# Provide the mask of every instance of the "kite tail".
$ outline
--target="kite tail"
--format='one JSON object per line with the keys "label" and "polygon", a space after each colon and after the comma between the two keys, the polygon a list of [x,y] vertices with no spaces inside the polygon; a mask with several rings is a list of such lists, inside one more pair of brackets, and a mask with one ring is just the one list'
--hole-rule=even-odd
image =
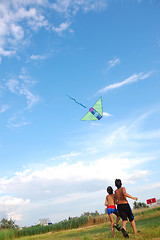
{"label": "kite tail", "polygon": [[80,103],[76,101],[77,100],[73,98],[68,95],[67,95],[70,99],[74,101],[78,104],[85,108],[87,108],[87,107]]}

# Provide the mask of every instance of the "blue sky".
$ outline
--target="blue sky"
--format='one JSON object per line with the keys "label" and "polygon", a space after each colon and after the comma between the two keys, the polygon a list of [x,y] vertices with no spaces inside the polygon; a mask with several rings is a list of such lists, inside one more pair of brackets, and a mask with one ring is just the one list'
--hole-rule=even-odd
{"label": "blue sky", "polygon": [[[160,31],[159,27],[160,19],[160,4],[158,0],[72,0],[10,0],[4,1],[0,0],[0,7],[0,164],[0,219],[4,217],[12,217],[20,226],[27,226],[38,223],[39,218],[50,218],[52,222],[57,222],[74,216],[78,216],[87,211],[104,213],[104,202],[106,194],[106,188],[109,184],[114,188],[114,178],[121,178],[128,192],[143,202],[152,197],[160,198],[160,166],[159,162],[160,152],[159,148],[160,140],[160,80]],[[68,98],[68,94],[89,108],[93,106],[101,95],[103,104],[103,118],[99,121],[81,121],[87,110]]]}

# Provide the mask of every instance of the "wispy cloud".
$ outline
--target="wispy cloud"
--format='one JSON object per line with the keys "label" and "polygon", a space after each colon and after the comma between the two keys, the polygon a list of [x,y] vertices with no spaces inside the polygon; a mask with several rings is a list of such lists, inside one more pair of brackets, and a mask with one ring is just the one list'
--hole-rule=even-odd
{"label": "wispy cloud", "polygon": [[67,19],[68,20],[63,22],[57,27],[53,26],[52,29],[54,31],[59,34],[67,30],[72,33],[74,31],[70,28],[71,24],[71,21],[74,15],[75,16],[79,10],[82,10],[83,12],[94,11],[100,11],[105,9],[107,5],[105,0],[98,0],[100,1],[94,0],[83,0],[79,1],[75,0],[56,0],[51,6],[52,9],[57,12],[61,14],[63,13],[65,19]]}
{"label": "wispy cloud", "polygon": [[0,63],[1,65],[2,57],[8,57],[15,56],[13,55],[17,52],[14,50],[6,50],[1,47],[0,48]]}
{"label": "wispy cloud", "polygon": [[31,54],[30,59],[34,61],[44,60],[48,57],[45,55],[32,55]]}
{"label": "wispy cloud", "polygon": [[0,108],[0,113],[4,113],[5,112],[9,109],[9,105],[7,104],[3,104]]}
{"label": "wispy cloud", "polygon": [[16,112],[16,114],[15,112],[11,118],[9,118],[7,126],[9,128],[19,128],[25,126],[29,124],[30,123],[26,121],[24,116],[23,113],[24,112]]}
{"label": "wispy cloud", "polygon": [[107,65],[107,69],[108,71],[111,67],[112,68],[118,64],[120,64],[120,59],[119,58],[115,58],[113,59],[108,61]]}
{"label": "wispy cloud", "polygon": [[121,82],[118,82],[107,86],[99,90],[98,93],[104,93],[110,90],[111,90],[122,87],[122,86],[133,83],[134,82],[138,82],[139,80],[143,80],[149,78],[151,76],[152,72],[147,72],[149,73],[144,73],[134,74],[128,78]]}
{"label": "wispy cloud", "polygon": [[137,133],[135,136],[135,138],[140,139],[146,140],[149,139],[154,139],[159,138],[160,140],[160,129],[159,129],[152,131],[148,131],[141,133]]}
{"label": "wispy cloud", "polygon": [[[106,0],[83,0],[79,1],[75,0],[57,0],[53,2],[49,0],[32,0],[34,1],[29,0],[25,1],[19,0],[11,0],[9,1],[1,1],[0,4],[0,62],[2,57],[8,57],[16,54],[16,53],[19,48],[19,46],[24,44],[30,33],[32,34],[42,28],[43,28],[47,31],[52,29],[55,33],[59,34],[63,32],[68,30],[72,33],[73,31],[70,27],[73,18],[79,10],[83,10],[83,12],[103,10],[106,6]],[[60,19],[61,23],[56,26],[56,23],[53,24],[53,19],[51,20],[47,12],[49,7],[52,12],[52,16],[59,14]]]}
{"label": "wispy cloud", "polygon": [[80,156],[82,154],[80,152],[76,153],[77,152],[70,152],[72,153],[62,155],[48,159],[51,160],[64,159],[69,160],[74,157]]}
{"label": "wispy cloud", "polygon": [[18,77],[14,77],[10,78],[5,81],[5,85],[6,85],[9,91],[17,95],[18,96],[25,96],[25,97],[27,101],[27,108],[29,109],[31,108],[39,102],[40,100],[39,96],[32,93],[30,89],[32,88],[35,83],[32,80],[31,81],[29,76],[25,74],[25,73],[23,69]]}
{"label": "wispy cloud", "polygon": [[114,125],[114,129],[104,137],[103,141],[105,145],[112,147],[120,146],[121,144],[125,146],[126,148],[126,145],[133,147],[138,144],[139,145],[142,143],[141,140],[147,140],[145,141],[151,140],[156,141],[156,139],[160,139],[160,129],[158,128],[154,130],[150,130],[146,131],[142,130],[143,129],[143,125],[147,123],[151,118],[159,112],[159,108],[155,108],[155,109],[152,108],[138,116],[129,120],[126,121],[128,122],[121,123],[116,128]]}
{"label": "wispy cloud", "polygon": [[[14,98],[16,103],[15,105],[14,102],[10,103],[10,108],[14,109],[14,112],[10,118],[9,116],[7,127],[12,128],[16,128],[28,125],[29,123],[26,119],[25,114],[26,116],[26,112],[30,111],[34,106],[40,102],[40,99],[39,95],[33,92],[33,86],[34,88],[36,82],[32,80],[33,79],[29,76],[24,68],[22,68],[19,75],[15,76],[10,76],[7,78],[3,80],[3,86],[2,90],[5,91],[7,90],[10,95],[11,92],[13,96],[14,94]],[[3,105],[2,105],[0,109],[0,113],[2,113],[8,110],[9,109],[9,105],[5,104]]]}
{"label": "wispy cloud", "polygon": [[100,1],[94,0],[83,0],[79,1],[75,0],[56,0],[55,3],[52,4],[52,8],[56,11],[60,13],[64,13],[67,17],[70,15],[74,15],[81,9],[85,12],[91,11],[95,10],[94,11],[104,10],[105,9],[107,5],[105,0],[98,0]]}

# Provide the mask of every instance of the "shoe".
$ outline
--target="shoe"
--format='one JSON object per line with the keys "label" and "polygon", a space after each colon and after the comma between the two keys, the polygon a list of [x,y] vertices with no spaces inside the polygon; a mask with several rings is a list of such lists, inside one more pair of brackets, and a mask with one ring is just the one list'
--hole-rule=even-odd
{"label": "shoe", "polygon": [[125,238],[129,238],[129,236],[125,229],[123,228],[122,227],[121,231],[123,235]]}
{"label": "shoe", "polygon": [[121,227],[117,224],[112,225],[115,227],[113,228],[115,228],[119,231],[121,231]]}

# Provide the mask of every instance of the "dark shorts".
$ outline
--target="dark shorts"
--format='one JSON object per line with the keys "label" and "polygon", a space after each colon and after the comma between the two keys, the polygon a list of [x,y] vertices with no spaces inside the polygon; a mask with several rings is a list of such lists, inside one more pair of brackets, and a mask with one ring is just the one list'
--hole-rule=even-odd
{"label": "dark shorts", "polygon": [[122,218],[123,221],[127,221],[127,217],[131,223],[134,219],[134,217],[131,209],[128,203],[126,204],[118,204],[117,207],[119,213],[121,218]]}

